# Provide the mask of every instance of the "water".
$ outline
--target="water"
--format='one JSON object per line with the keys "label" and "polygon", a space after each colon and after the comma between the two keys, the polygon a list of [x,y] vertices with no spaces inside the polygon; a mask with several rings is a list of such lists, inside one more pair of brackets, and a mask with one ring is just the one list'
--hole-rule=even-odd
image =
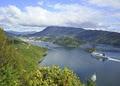
{"label": "water", "polygon": [[84,48],[92,47],[96,47],[98,52],[104,53],[109,56],[115,59],[120,59],[120,50],[119,48],[115,48],[111,46],[105,45],[97,45],[91,46],[93,45],[87,45],[80,48],[66,48],[52,44],[48,42],[28,42],[32,44],[47,48],[48,50],[48,54],[44,59],[40,65],[41,66],[50,66],[54,65],[59,66],[62,68],[64,68],[66,66],[70,69],[71,69],[79,76],[81,81],[84,82],[85,82],[85,78],[89,78],[95,73],[97,78],[96,83],[100,86],[120,86],[120,64],[119,62],[111,61],[104,61],[106,62],[96,60],[96,59],[91,58],[91,54],[86,52],[84,52]]}

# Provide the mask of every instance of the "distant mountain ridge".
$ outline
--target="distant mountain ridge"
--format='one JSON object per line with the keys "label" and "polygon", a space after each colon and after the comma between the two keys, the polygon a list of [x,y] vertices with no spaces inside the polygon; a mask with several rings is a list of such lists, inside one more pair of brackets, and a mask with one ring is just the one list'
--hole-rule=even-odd
{"label": "distant mountain ridge", "polygon": [[13,31],[6,31],[7,34],[15,36],[21,36],[25,35],[32,34],[36,33],[36,31],[27,31],[23,32]]}
{"label": "distant mountain ridge", "polygon": [[70,27],[66,27],[52,26],[48,26],[50,27],[46,27],[43,31],[32,34],[27,35],[30,36],[46,36],[53,37],[67,35],[73,35],[73,37],[76,33],[84,30],[83,28],[78,28]]}
{"label": "distant mountain ridge", "polygon": [[58,37],[66,35],[75,37],[76,38],[82,41],[87,42],[99,43],[113,45],[119,45],[120,47],[120,33],[112,32],[97,30],[86,30],[82,28],[66,27],[50,26],[48,27],[46,27],[43,31],[32,34],[27,35],[30,36],[41,36],[54,37]]}

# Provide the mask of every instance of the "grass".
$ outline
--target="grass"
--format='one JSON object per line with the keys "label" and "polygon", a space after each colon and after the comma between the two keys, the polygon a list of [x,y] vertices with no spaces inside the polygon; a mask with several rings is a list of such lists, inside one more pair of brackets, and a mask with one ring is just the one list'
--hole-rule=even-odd
{"label": "grass", "polygon": [[33,70],[37,68],[38,66],[38,62],[42,60],[43,60],[43,55],[47,53],[46,49],[44,48],[43,48],[29,44],[21,41],[20,42],[13,44],[12,43],[12,48],[13,46],[16,50],[16,52],[20,61],[24,68],[24,69],[29,70]]}

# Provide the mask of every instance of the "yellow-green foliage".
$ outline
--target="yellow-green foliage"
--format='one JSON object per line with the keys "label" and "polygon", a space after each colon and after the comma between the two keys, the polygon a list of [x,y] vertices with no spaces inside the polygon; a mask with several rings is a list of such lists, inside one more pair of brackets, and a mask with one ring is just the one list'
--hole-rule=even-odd
{"label": "yellow-green foliage", "polygon": [[86,78],[86,82],[85,86],[98,86],[95,82],[90,79],[91,80],[87,79]]}
{"label": "yellow-green foliage", "polygon": [[20,43],[14,44],[13,43],[14,50],[15,48],[19,59],[20,61],[21,59],[21,65],[27,70],[33,70],[37,68],[38,68],[38,61],[42,60],[43,59],[43,55],[47,53],[45,49],[40,47],[34,46],[27,43],[21,42]]}
{"label": "yellow-green foliage", "polygon": [[18,77],[19,79],[19,75],[17,71],[17,69],[16,71],[13,67],[7,66],[5,67],[1,67],[0,70],[0,86],[18,86],[16,85],[20,84]]}
{"label": "yellow-green foliage", "polygon": [[14,84],[13,80],[14,81],[17,80],[18,76],[17,75],[17,70],[18,72],[20,68],[19,61],[16,57],[16,54],[14,50],[9,44],[7,38],[4,34],[4,32],[1,28],[0,31],[0,86],[13,86]]}
{"label": "yellow-green foliage", "polygon": [[41,67],[36,71],[27,77],[29,79],[26,79],[28,83],[27,83],[24,85],[31,86],[84,86],[79,80],[77,76],[74,74],[72,70],[69,70],[65,67],[63,70],[59,67],[53,66],[51,67]]}
{"label": "yellow-green foliage", "polygon": [[[5,35],[4,36],[4,31],[2,30],[0,30],[0,67],[3,66],[7,65],[13,60],[13,56],[11,47],[9,47],[7,43],[7,39]],[[12,53],[9,52],[10,50],[11,52]]]}

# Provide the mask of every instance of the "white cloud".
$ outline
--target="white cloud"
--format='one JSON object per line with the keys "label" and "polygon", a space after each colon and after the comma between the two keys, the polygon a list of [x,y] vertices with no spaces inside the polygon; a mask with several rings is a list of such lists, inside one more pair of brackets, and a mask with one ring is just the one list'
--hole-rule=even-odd
{"label": "white cloud", "polygon": [[39,1],[38,3],[41,7],[44,3],[44,1]]}
{"label": "white cloud", "polygon": [[24,8],[24,11],[21,11],[18,7],[11,5],[7,7],[0,7],[0,25],[3,27],[16,30],[16,29],[21,30],[41,30],[46,27],[49,26],[66,26],[75,27],[92,28],[101,28],[99,27],[104,26],[104,18],[105,18],[109,15],[106,12],[99,10],[87,7],[88,6],[84,6],[77,4],[57,4],[53,5],[49,5],[50,7],[50,9],[59,10],[57,11],[51,11],[38,6],[39,7],[28,6]]}
{"label": "white cloud", "polygon": [[90,5],[91,4],[94,4],[101,7],[107,7],[112,9],[116,9],[120,10],[120,0],[89,0]]}
{"label": "white cloud", "polygon": [[[60,10],[63,17],[64,15],[64,18],[62,18],[68,22],[65,24],[69,24],[75,26],[79,26],[80,27],[85,26],[85,23],[88,23],[92,25],[95,24],[95,26],[100,24],[99,23],[104,17],[105,16],[104,12],[94,9],[84,6],[77,4],[69,4],[65,5],[67,4],[61,4],[60,3],[53,5],[48,5],[51,7],[57,10]],[[104,16],[103,15],[104,13]]]}

